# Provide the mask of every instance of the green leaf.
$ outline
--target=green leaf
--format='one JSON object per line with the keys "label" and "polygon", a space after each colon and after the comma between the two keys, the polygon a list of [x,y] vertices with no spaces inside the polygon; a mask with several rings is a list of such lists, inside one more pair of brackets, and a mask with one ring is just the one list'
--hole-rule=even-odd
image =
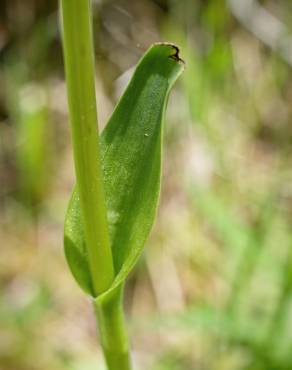
{"label": "green leaf", "polygon": [[[137,67],[133,77],[110,119],[100,138],[101,154],[110,238],[115,270],[115,280],[108,292],[117,287],[124,281],[140,255],[155,218],[160,189],[162,132],[162,124],[168,96],[170,89],[183,69],[183,64],[178,55],[178,48],[171,44],[155,44],[147,52],[141,60]],[[74,189],[70,202],[65,221],[65,252],[68,263],[73,274],[78,283],[84,291],[94,296],[88,263],[83,225],[80,210],[78,190]]]}

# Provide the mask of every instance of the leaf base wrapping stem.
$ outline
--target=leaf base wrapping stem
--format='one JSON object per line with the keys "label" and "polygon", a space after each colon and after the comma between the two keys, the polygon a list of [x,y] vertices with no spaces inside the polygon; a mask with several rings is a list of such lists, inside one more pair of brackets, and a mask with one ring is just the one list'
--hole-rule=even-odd
{"label": "leaf base wrapping stem", "polygon": [[102,347],[107,365],[108,370],[132,370],[129,352],[128,338],[125,323],[125,319],[123,309],[123,286],[122,286],[115,289],[110,295],[102,296],[94,300],[94,307],[98,323]]}

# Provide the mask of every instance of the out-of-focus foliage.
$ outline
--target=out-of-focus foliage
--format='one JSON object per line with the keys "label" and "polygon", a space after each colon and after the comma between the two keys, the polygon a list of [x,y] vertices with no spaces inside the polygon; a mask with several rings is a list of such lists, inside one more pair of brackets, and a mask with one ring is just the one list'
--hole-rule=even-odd
{"label": "out-of-focus foliage", "polygon": [[[291,67],[289,60],[292,42],[291,1],[155,0],[94,1],[97,68],[97,96],[101,125],[105,122],[131,74],[131,68],[152,42],[165,40],[179,43],[187,66],[181,82],[171,98],[165,133],[164,174],[158,221],[146,248],[145,255],[129,282],[126,297],[126,306],[133,331],[132,341],[137,369],[170,370],[198,369],[219,370],[292,370],[292,247],[291,220],[292,192]],[[97,345],[95,326],[90,304],[83,297],[67,270],[62,250],[62,233],[65,208],[74,180],[68,124],[57,10],[57,1],[31,0],[1,0],[0,5],[0,257],[0,370],[83,370],[102,369],[102,357]],[[247,12],[250,3],[255,11]]]}

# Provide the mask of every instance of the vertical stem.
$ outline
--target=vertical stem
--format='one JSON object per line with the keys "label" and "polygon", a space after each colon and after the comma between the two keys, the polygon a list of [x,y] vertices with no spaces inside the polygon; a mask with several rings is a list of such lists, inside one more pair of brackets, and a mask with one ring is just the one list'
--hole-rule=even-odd
{"label": "vertical stem", "polygon": [[97,113],[95,95],[93,42],[92,37],[90,0],[61,0],[63,23],[63,38],[66,76],[75,166],[78,190],[80,195],[80,204],[85,230],[85,238],[88,251],[90,270],[95,294],[99,297],[94,300],[94,304],[99,325],[103,350],[109,370],[131,370],[126,328],[122,304],[123,292],[123,287],[117,288],[111,294],[100,295],[112,285],[114,277],[114,269],[108,231],[101,165],[100,160],[100,149],[98,144]]}
{"label": "vertical stem", "polygon": [[109,370],[131,370],[131,365],[130,361],[129,348],[127,333],[125,322],[123,306],[123,287],[120,287],[108,296],[97,298],[94,302],[94,307],[99,324],[99,328],[102,346],[106,362]]}
{"label": "vertical stem", "polygon": [[108,289],[114,279],[114,271],[111,250],[109,241],[105,202],[104,198],[102,174],[100,160],[100,151],[98,143],[97,115],[94,77],[95,73],[91,20],[91,5],[89,0],[61,0],[63,23],[63,39],[66,77],[74,156],[77,185],[79,191],[81,208],[85,230],[85,235],[88,252],[91,275],[96,296]]}

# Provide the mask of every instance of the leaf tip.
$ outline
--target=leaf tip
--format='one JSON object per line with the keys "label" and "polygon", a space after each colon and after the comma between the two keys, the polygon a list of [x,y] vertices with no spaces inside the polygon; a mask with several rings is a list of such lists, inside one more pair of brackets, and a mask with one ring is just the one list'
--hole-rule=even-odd
{"label": "leaf tip", "polygon": [[180,50],[178,46],[170,42],[158,42],[153,44],[155,45],[153,46],[165,46],[170,48],[172,53],[173,54],[168,55],[169,58],[172,59],[180,64],[184,67],[186,63],[185,62],[184,60],[180,58]]}

